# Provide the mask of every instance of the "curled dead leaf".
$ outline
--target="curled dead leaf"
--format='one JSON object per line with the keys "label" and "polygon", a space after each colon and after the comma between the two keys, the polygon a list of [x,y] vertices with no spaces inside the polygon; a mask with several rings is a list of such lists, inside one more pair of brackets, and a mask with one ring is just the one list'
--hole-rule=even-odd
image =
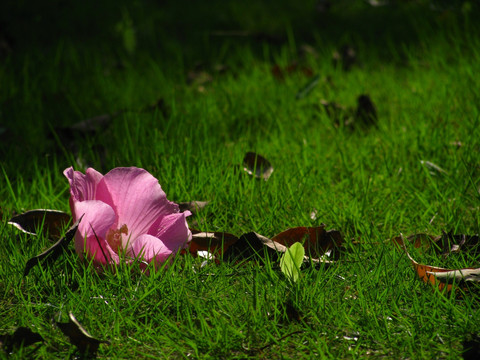
{"label": "curled dead leaf", "polygon": [[84,215],[65,233],[65,236],[60,239],[53,245],[48,249],[40,254],[28,260],[25,266],[24,272],[24,276],[28,275],[29,271],[43,260],[45,262],[53,262],[61,255],[73,238],[77,230],[78,226],[80,222]]}
{"label": "curled dead leaf", "polygon": [[353,65],[357,62],[357,53],[354,47],[347,44],[342,46],[339,50],[335,51],[332,56],[334,66],[341,66],[344,71],[349,71]]}
{"label": "curled dead leaf", "polygon": [[62,231],[71,220],[71,216],[64,212],[56,210],[42,209],[34,209],[15,216],[10,219],[8,223],[25,233],[32,235],[37,235],[37,231],[41,230],[43,234],[48,234],[51,239],[60,239]]}
{"label": "curled dead leaf", "polygon": [[7,334],[0,336],[2,344],[2,348],[8,353],[12,352],[16,348],[24,346],[28,346],[38,342],[43,342],[44,340],[42,336],[27,327],[19,327],[11,334]]}
{"label": "curled dead leaf", "polygon": [[375,106],[369,95],[363,94],[357,97],[357,106],[355,114],[355,124],[365,127],[369,127],[376,126],[378,120],[376,107]]}
{"label": "curled dead leaf", "polygon": [[320,76],[316,75],[306,84],[297,92],[296,97],[297,100],[305,98],[307,95],[311,93],[313,89],[317,86],[320,80]]}
{"label": "curled dead leaf", "polygon": [[339,231],[335,230],[325,230],[326,225],[323,224],[318,227],[299,227],[289,229],[277,235],[271,239],[255,232],[249,232],[238,237],[232,234],[224,232],[201,232],[195,229],[191,229],[193,235],[188,247],[184,252],[188,252],[195,256],[202,252],[208,253],[208,257],[213,256],[217,259],[223,258],[224,261],[241,261],[256,258],[263,258],[267,256],[273,261],[278,260],[280,255],[286,252],[289,247],[296,242],[301,242],[305,249],[306,254],[303,261],[318,263],[331,263],[332,261],[322,259],[326,254],[339,248],[343,242],[343,237]]}
{"label": "curled dead leaf", "polygon": [[208,201],[191,201],[189,202],[184,202],[178,203],[180,211],[180,212],[189,211],[193,214],[197,213],[199,209],[200,210],[203,209],[208,203]]}
{"label": "curled dead leaf", "polygon": [[300,227],[292,228],[275,235],[272,239],[274,242],[279,243],[288,247],[292,246],[296,242],[301,242],[303,245],[307,254],[314,258],[320,258],[326,254],[330,250],[334,251],[339,249],[343,242],[343,237],[339,231],[335,230],[325,230],[326,226],[327,225],[323,224],[321,226],[315,227]]}
{"label": "curled dead leaf", "polygon": [[75,345],[78,349],[80,353],[85,354],[91,357],[94,357],[101,343],[109,344],[109,342],[104,340],[100,340],[95,338],[90,335],[87,331],[78,321],[75,317],[72,312],[69,312],[69,322],[65,323],[57,322],[57,325],[60,329],[70,340],[71,344]]}
{"label": "curled dead leaf", "polygon": [[414,248],[419,249],[423,252],[430,248],[432,244],[436,244],[440,240],[441,236],[435,236],[423,233],[414,234],[407,237],[406,239],[401,235],[394,238],[392,240],[397,246],[398,248],[403,250],[405,246],[405,241],[413,244]]}
{"label": "curled dead leaf", "polygon": [[268,180],[274,170],[270,162],[264,157],[253,152],[247,152],[243,160],[244,171],[248,174],[255,177],[259,179]]}
{"label": "curled dead leaf", "polygon": [[407,255],[420,279],[427,283],[429,283],[441,291],[445,289],[448,291],[452,290],[454,282],[460,283],[466,281],[480,282],[480,268],[449,269],[427,265],[416,262],[409,253],[406,248],[404,239],[401,233],[400,236],[395,239],[395,243],[401,247]]}
{"label": "curled dead leaf", "polygon": [[426,167],[429,171],[430,174],[435,176],[436,175],[440,174],[441,175],[448,175],[448,172],[436,164],[432,162],[424,160],[420,160],[421,164]]}
{"label": "curled dead leaf", "polygon": [[224,232],[202,232],[195,230],[191,229],[192,233],[192,239],[189,244],[189,248],[188,249],[190,253],[196,256],[199,251],[205,251],[211,254],[216,257],[221,255],[233,244],[238,241],[238,237],[232,234]]}

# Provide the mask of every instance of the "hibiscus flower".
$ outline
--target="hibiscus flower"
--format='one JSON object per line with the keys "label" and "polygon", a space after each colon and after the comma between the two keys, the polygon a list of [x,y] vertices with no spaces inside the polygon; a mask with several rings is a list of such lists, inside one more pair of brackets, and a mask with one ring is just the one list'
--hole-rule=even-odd
{"label": "hibiscus flower", "polygon": [[165,262],[170,256],[186,246],[192,236],[185,218],[191,214],[187,211],[180,214],[178,205],[168,200],[157,179],[144,169],[134,167],[113,169],[104,176],[92,168],[87,169],[85,175],[71,167],[63,171],[70,184],[70,205],[74,222],[83,216],[75,236],[75,249],[79,255],[93,261],[97,265],[113,264],[138,258],[149,263],[153,261],[157,264]]}

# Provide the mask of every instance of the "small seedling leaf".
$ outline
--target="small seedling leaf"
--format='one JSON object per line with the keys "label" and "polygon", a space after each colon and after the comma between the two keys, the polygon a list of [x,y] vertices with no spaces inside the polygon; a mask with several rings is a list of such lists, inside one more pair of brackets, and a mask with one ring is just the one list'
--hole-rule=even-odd
{"label": "small seedling leaf", "polygon": [[280,267],[283,274],[292,281],[295,282],[298,280],[300,269],[304,259],[305,253],[304,247],[301,243],[297,242],[287,249],[287,250],[283,255],[280,261]]}
{"label": "small seedling leaf", "polygon": [[61,255],[73,238],[77,230],[79,224],[82,218],[80,218],[72,227],[68,229],[64,236],[48,249],[40,254],[28,260],[25,266],[24,272],[24,276],[27,276],[30,270],[35,266],[40,263],[40,261],[48,262],[52,263]]}
{"label": "small seedling leaf", "polygon": [[60,238],[62,231],[71,220],[71,216],[64,212],[56,210],[42,209],[34,209],[15,216],[10,219],[8,223],[25,233],[33,235],[37,235],[37,231],[41,229],[44,234],[48,233],[49,237],[55,240]]}
{"label": "small seedling leaf", "polygon": [[90,335],[87,331],[78,321],[73,314],[74,313],[69,312],[69,322],[65,323],[57,322],[57,325],[60,329],[70,340],[71,344],[75,345],[81,353],[94,357],[97,351],[100,344],[103,343],[109,344],[109,342],[104,340],[100,340],[95,338]]}
{"label": "small seedling leaf", "polygon": [[257,154],[253,152],[247,152],[243,160],[244,171],[248,174],[255,177],[259,179],[268,180],[274,170],[272,166],[268,160],[262,156]]}
{"label": "small seedling leaf", "polygon": [[23,346],[28,346],[38,342],[43,342],[44,340],[42,336],[37,333],[32,331],[29,327],[19,327],[11,334],[1,335],[2,348],[8,353],[12,352],[16,348]]}

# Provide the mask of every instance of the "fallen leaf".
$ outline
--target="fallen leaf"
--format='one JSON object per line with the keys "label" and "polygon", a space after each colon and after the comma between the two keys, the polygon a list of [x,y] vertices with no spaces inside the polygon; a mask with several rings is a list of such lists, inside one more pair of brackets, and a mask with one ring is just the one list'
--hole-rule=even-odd
{"label": "fallen leaf", "polygon": [[[407,242],[413,244],[414,248],[419,249],[423,252],[427,250],[434,244],[438,243],[441,237],[439,236],[435,236],[423,233],[411,235],[406,238]],[[403,249],[405,245],[405,239],[402,234],[392,239],[399,249]]]}
{"label": "fallen leaf", "polygon": [[92,117],[79,122],[72,125],[68,127],[70,130],[88,135],[96,132],[100,129],[107,127],[110,123],[113,117],[117,116],[122,112],[118,112],[113,114],[104,114]]}
{"label": "fallen leaf", "polygon": [[11,35],[7,32],[2,23],[0,23],[0,59],[3,59],[13,53],[13,43],[14,43]]}
{"label": "fallen leaf", "polygon": [[318,84],[320,80],[320,76],[318,75],[316,75],[303,87],[297,92],[296,97],[297,101],[299,99],[305,98]]}
{"label": "fallen leaf", "polygon": [[80,353],[90,355],[88,356],[94,357],[101,343],[109,344],[109,341],[100,340],[92,337],[78,321],[73,314],[74,313],[69,312],[69,322],[67,323],[57,322],[57,325],[60,329],[70,340],[71,344],[75,345],[78,349]]}
{"label": "fallen leaf", "polygon": [[333,261],[325,260],[320,258],[330,251],[334,250],[341,246],[343,238],[339,231],[333,230],[326,231],[323,223],[321,227],[300,227],[287,230],[277,235],[272,239],[266,237],[257,233],[253,232],[246,233],[238,237],[232,234],[224,232],[201,232],[192,228],[192,239],[189,243],[188,249],[184,249],[183,253],[189,252],[194,256],[198,256],[201,251],[212,255],[217,259],[222,259],[225,261],[241,261],[268,256],[273,261],[279,260],[279,256],[287,251],[288,247],[292,245],[296,242],[304,241],[303,245],[305,249],[310,254],[304,256],[304,262],[325,263],[330,263]]}
{"label": "fallen leaf", "polygon": [[284,306],[284,310],[283,319],[284,319],[288,322],[300,322],[302,318],[301,312],[299,308],[295,305],[291,299],[289,299],[285,302]]}
{"label": "fallen leaf", "polygon": [[302,44],[298,52],[300,58],[312,57],[313,58],[317,59],[319,55],[318,54],[317,50],[312,46],[307,44]]}
{"label": "fallen leaf", "polygon": [[253,152],[247,152],[243,160],[244,171],[248,174],[257,178],[267,181],[273,172],[274,170],[272,166],[268,160],[262,156],[257,154]]}
{"label": "fallen leaf", "polygon": [[330,250],[334,251],[334,250],[339,249],[343,242],[343,237],[339,231],[335,230],[325,230],[326,225],[322,224],[321,226],[315,227],[299,227],[291,228],[276,235],[271,239],[275,242],[287,246],[292,246],[295,242],[302,242],[306,252],[311,258],[320,258],[326,254]]}
{"label": "fallen leaf", "polygon": [[301,266],[304,260],[305,254],[305,250],[303,246],[299,241],[290,246],[287,250],[282,256],[280,262],[280,268],[283,274],[293,282],[295,282],[298,280]]}
{"label": "fallen leaf", "polygon": [[35,266],[40,263],[40,261],[44,260],[44,262],[53,262],[61,255],[73,238],[77,230],[79,224],[83,216],[70,228],[69,228],[65,234],[65,236],[60,239],[48,249],[40,254],[28,260],[25,266],[24,272],[24,276],[27,276],[30,270]]}
{"label": "fallen leaf", "polygon": [[425,283],[429,283],[436,287],[441,291],[445,289],[451,292],[454,281],[459,282],[469,281],[480,282],[480,268],[449,269],[417,263],[411,256],[407,250],[405,244],[402,233],[399,238],[396,238],[395,242],[400,245],[410,260],[417,274]]}
{"label": "fallen leaf", "polygon": [[333,60],[334,66],[341,66],[344,71],[349,71],[353,65],[357,62],[357,54],[355,48],[352,46],[347,44],[342,46],[339,50],[335,51],[332,56]]}
{"label": "fallen leaf", "polygon": [[332,3],[331,0],[319,0],[318,2],[317,0],[316,8],[317,12],[321,13],[325,13],[329,11],[331,7]]}
{"label": "fallen leaf", "polygon": [[357,106],[355,114],[355,124],[360,124],[361,126],[368,127],[376,126],[378,121],[376,108],[374,104],[369,95],[363,94],[357,98]]}
{"label": "fallen leaf", "polygon": [[58,134],[59,139],[63,144],[67,144],[68,148],[75,148],[75,141],[79,135],[85,137],[91,137],[97,134],[99,131],[104,129],[108,127],[112,121],[112,119],[119,115],[124,111],[118,111],[112,114],[104,114],[95,116],[91,118],[86,119],[76,123],[69,126],[55,128],[55,133]]}
{"label": "fallen leaf", "polygon": [[[477,235],[473,235],[459,234],[455,235],[450,233],[442,232],[442,236],[436,236],[428,234],[422,233],[411,235],[406,238],[406,242],[413,244],[414,248],[421,250],[422,253],[432,248],[436,253],[441,254],[446,257],[453,253],[457,253],[461,251],[468,251],[470,255],[475,256],[480,250],[480,237]],[[405,239],[401,236],[397,236],[391,240],[401,249]]]}
{"label": "fallen leaf", "polygon": [[299,61],[293,61],[285,67],[283,68],[277,64],[274,65],[271,70],[272,74],[276,79],[284,81],[283,80],[287,77],[285,76],[290,75],[297,72],[300,72],[307,77],[309,77],[313,76],[313,70],[309,67],[305,66],[301,66],[298,62]]}
{"label": "fallen leaf", "polygon": [[24,346],[28,346],[38,342],[43,342],[44,340],[42,336],[37,333],[32,331],[29,327],[18,327],[13,334],[7,334],[1,336],[2,347],[6,353],[10,353],[16,348]]}
{"label": "fallen leaf", "polygon": [[416,272],[420,279],[422,279],[425,283],[429,283],[436,287],[441,291],[442,291],[445,287],[447,291],[451,291],[453,285],[442,281],[437,279],[435,275],[444,272],[449,272],[450,270],[448,269],[421,264],[417,263],[410,255],[406,250],[405,251],[413,266]]}
{"label": "fallen leaf", "polygon": [[35,210],[31,210],[15,216],[10,219],[8,224],[12,225],[25,233],[32,235],[37,235],[37,231],[41,229],[43,234],[48,234],[51,239],[59,239],[64,228],[71,220],[71,216],[64,212],[55,210],[43,209],[37,209]]}
{"label": "fallen leaf", "polygon": [[380,7],[390,5],[390,1],[386,1],[372,0],[366,0],[367,3],[373,7]]}
{"label": "fallen leaf", "polygon": [[206,64],[202,62],[199,62],[194,65],[194,68],[189,71],[187,75],[187,84],[197,88],[197,89],[202,88],[213,81],[213,77],[210,72],[207,68]]}
{"label": "fallen leaf", "polygon": [[205,251],[211,254],[216,257],[220,256],[233,244],[238,241],[238,237],[232,234],[224,232],[200,232],[196,230],[191,229],[192,233],[192,239],[189,243],[188,251],[196,257],[198,252]]}
{"label": "fallen leaf", "polygon": [[428,271],[431,273],[438,279],[442,281],[450,281],[454,279],[458,281],[465,281],[480,282],[480,268],[466,268],[464,269],[453,270],[441,271],[439,274],[435,271]]}
{"label": "fallen leaf", "polygon": [[169,117],[171,111],[167,105],[164,99],[165,98],[160,98],[152,104],[145,107],[140,111],[145,112],[159,111],[162,115],[164,119],[170,118]]}
{"label": "fallen leaf", "polygon": [[441,238],[442,248],[443,254],[446,258],[449,254],[461,252],[461,251],[466,252],[471,256],[477,256],[480,251],[480,238],[478,234],[473,235],[461,234],[457,234],[447,233],[443,232]]}
{"label": "fallen leaf", "polygon": [[478,334],[474,334],[469,336],[470,337],[465,340],[464,340],[462,344],[464,349],[462,356],[464,360],[476,360],[480,358],[480,337]]}
{"label": "fallen leaf", "polygon": [[429,171],[431,175],[435,175],[442,174],[448,175],[448,172],[444,170],[444,169],[430,161],[420,160],[421,164],[426,167]]}
{"label": "fallen leaf", "polygon": [[272,34],[265,33],[261,32],[253,32],[241,30],[218,30],[210,32],[210,36],[215,37],[226,37],[241,38],[245,38],[249,37],[256,41],[263,43],[268,43],[272,44],[279,45],[283,44],[285,40],[284,37]]}
{"label": "fallen leaf", "polygon": [[200,210],[203,209],[208,203],[208,201],[191,201],[189,202],[184,202],[178,203],[180,211],[181,212],[189,211],[193,214],[197,213],[199,209]]}
{"label": "fallen leaf", "polygon": [[322,105],[323,109],[329,118],[333,120],[333,123],[336,128],[343,126],[344,127],[350,127],[353,123],[354,119],[351,110],[335,102],[330,102],[324,99],[320,99],[320,104]]}
{"label": "fallen leaf", "polygon": [[236,241],[230,245],[223,255],[224,260],[229,261],[234,261],[247,260],[258,257],[262,258],[266,255],[273,261],[277,261],[279,254],[285,252],[287,248],[281,244],[277,243],[262,235],[252,232],[244,234]]}

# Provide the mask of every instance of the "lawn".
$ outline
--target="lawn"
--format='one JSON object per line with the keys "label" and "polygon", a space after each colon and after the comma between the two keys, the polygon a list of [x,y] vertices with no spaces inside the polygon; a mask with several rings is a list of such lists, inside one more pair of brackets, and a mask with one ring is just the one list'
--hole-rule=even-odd
{"label": "lawn", "polygon": [[[475,239],[480,227],[480,90],[477,77],[480,70],[480,8],[475,1],[393,1],[387,6],[373,6],[361,1],[338,1],[324,12],[318,1],[210,2],[206,4],[178,1],[63,2],[51,1],[0,4],[0,333],[3,344],[0,356],[11,359],[74,359],[84,350],[60,330],[71,312],[91,336],[102,341],[96,353],[84,357],[109,358],[201,359],[426,358],[465,358],[480,351],[479,286],[456,282],[448,293],[420,280],[407,255],[391,240],[399,235],[426,234],[456,241],[466,234],[468,241],[457,253],[424,235],[423,248],[405,240],[408,251],[418,263],[451,269],[478,268],[479,259]],[[271,238],[292,227],[321,227],[340,232],[343,241],[325,263],[305,262],[295,283],[281,271],[279,258],[260,251],[257,256],[210,260],[188,253],[175,255],[169,265],[143,271],[138,263],[98,271],[91,263],[81,262],[71,243],[55,262],[36,266],[24,277],[26,262],[52,245],[47,233],[38,229],[38,236],[26,234],[7,223],[14,216],[32,209],[54,209],[69,213],[69,184],[62,171],[71,166],[83,172],[90,166],[104,174],[116,167],[142,167],[156,177],[171,202],[208,201],[207,205],[188,218],[191,229],[206,232],[224,232],[238,236],[252,232]],[[244,171],[243,158],[248,151],[264,156],[275,170],[267,180],[254,178]],[[29,346],[9,345],[16,328],[28,328],[43,339]],[[365,116],[358,98],[374,103],[375,115]],[[86,129],[77,124],[89,118],[94,127]]]}

